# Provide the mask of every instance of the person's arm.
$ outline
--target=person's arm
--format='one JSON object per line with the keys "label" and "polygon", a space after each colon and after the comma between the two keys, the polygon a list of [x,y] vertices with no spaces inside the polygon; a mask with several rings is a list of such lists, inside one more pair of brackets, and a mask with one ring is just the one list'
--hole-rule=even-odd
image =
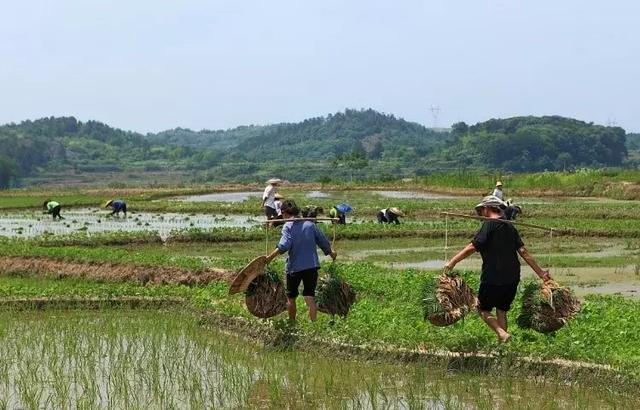
{"label": "person's arm", "polygon": [[524,245],[518,249],[518,253],[542,280],[547,281],[551,279],[550,275],[548,270],[544,270],[539,266],[537,262],[534,258],[528,251]]}
{"label": "person's arm", "polygon": [[328,239],[324,234],[318,227],[314,225],[314,234],[316,243],[322,250],[326,256],[331,256],[335,260],[337,256],[337,251],[333,250],[330,243]]}
{"label": "person's arm", "polygon": [[282,230],[281,238],[274,251],[267,255],[267,263],[270,263],[273,259],[279,255],[286,253],[291,247],[292,241],[290,229],[290,225],[285,225]]}
{"label": "person's arm", "polygon": [[473,243],[469,243],[466,247],[462,249],[459,253],[452,257],[449,261],[444,264],[444,270],[447,272],[453,269],[455,265],[477,251]]}

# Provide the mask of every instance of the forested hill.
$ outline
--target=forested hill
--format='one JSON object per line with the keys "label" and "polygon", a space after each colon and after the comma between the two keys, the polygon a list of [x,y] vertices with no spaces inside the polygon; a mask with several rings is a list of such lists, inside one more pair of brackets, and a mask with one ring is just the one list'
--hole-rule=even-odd
{"label": "forested hill", "polygon": [[183,182],[249,182],[276,175],[295,181],[302,181],[351,178],[376,180],[416,176],[461,169],[499,170],[510,171],[567,170],[583,167],[637,166],[638,155],[627,157],[627,149],[636,150],[640,144],[634,135],[628,142],[623,128],[602,126],[562,117],[519,117],[491,120],[470,126],[464,123],[453,124],[451,132],[437,132],[417,124],[369,109],[365,110],[348,110],[299,122],[262,126],[242,126],[230,130],[196,131],[180,128],[147,135],[120,130],[96,121],[81,122],[72,117],[48,118],[0,126],[0,188],[18,184],[25,177],[45,177],[52,174],[121,173],[167,172],[180,171],[187,179]]}
{"label": "forested hill", "polygon": [[471,126],[461,123],[453,124],[451,135],[451,149],[442,155],[451,159],[457,157],[458,164],[469,164],[473,167],[479,167],[512,171],[569,170],[580,167],[622,166],[627,156],[626,137],[625,130],[619,127],[606,127],[573,119],[556,116],[533,117],[534,116],[494,119]]}

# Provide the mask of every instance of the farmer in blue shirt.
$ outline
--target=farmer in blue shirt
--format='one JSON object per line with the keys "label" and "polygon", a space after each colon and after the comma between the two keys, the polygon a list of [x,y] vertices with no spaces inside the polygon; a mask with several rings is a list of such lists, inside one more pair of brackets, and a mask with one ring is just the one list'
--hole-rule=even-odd
{"label": "farmer in blue shirt", "polygon": [[267,256],[267,263],[271,262],[275,257],[288,252],[286,267],[287,307],[290,320],[296,320],[296,299],[300,282],[304,284],[302,294],[309,309],[310,320],[315,321],[317,316],[317,307],[314,300],[318,277],[318,270],[320,266],[316,246],[320,247],[325,255],[329,255],[335,260],[337,254],[331,247],[329,240],[319,229],[313,221],[296,221],[300,211],[293,200],[285,200],[282,205],[282,214],[284,219],[288,220],[284,225],[281,238],[275,250]]}
{"label": "farmer in blue shirt", "polygon": [[125,201],[118,199],[114,200],[112,200],[108,201],[105,205],[105,207],[110,207],[114,210],[113,211],[110,215],[112,216],[116,214],[118,214],[118,216],[121,211],[123,212],[125,217],[126,217],[127,213],[127,205]]}

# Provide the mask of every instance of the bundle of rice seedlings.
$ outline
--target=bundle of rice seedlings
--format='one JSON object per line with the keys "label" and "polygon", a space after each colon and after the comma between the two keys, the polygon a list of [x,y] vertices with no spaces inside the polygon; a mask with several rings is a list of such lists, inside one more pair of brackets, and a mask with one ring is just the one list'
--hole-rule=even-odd
{"label": "bundle of rice seedlings", "polygon": [[279,273],[268,271],[263,274],[256,277],[251,283],[245,292],[245,303],[250,313],[259,318],[267,318],[275,316],[285,311],[287,302],[285,291],[285,287]]}
{"label": "bundle of rice seedlings", "polygon": [[548,333],[556,331],[562,327],[579,312],[581,306],[579,301],[567,287],[560,287],[555,281],[549,281],[542,283],[538,281],[525,283],[523,289],[522,308],[522,312],[517,321],[519,326],[525,328],[530,328],[542,333]]}
{"label": "bundle of rice seedlings", "polygon": [[448,326],[453,324],[460,320],[469,312],[476,309],[477,303],[477,298],[474,292],[458,274],[450,273],[444,273],[437,277],[432,277],[427,280],[423,288],[423,300],[424,318],[436,326]]}
{"label": "bundle of rice seedlings", "polygon": [[338,315],[346,317],[351,307],[356,299],[356,294],[352,287],[339,276],[333,263],[324,275],[322,275],[319,280],[315,298],[318,310],[324,313],[334,315]]}

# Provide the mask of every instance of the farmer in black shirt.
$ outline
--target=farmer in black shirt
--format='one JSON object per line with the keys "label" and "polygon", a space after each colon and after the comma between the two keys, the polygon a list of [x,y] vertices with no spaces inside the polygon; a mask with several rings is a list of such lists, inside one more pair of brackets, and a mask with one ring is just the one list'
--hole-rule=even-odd
{"label": "farmer in black shirt", "polygon": [[[536,273],[542,280],[550,280],[549,272],[542,269],[528,252],[521,239],[518,232],[512,224],[500,219],[505,206],[504,202],[494,196],[487,196],[475,207],[478,215],[488,218],[477,233],[471,243],[446,263],[444,267],[445,271],[450,271],[459,262],[475,252],[480,252],[483,261],[480,288],[478,294],[479,304],[478,308],[480,316],[495,333],[501,343],[509,340],[511,336],[507,331],[507,314],[515,297],[520,279],[520,263],[518,257],[518,253]],[[496,317],[491,313],[495,307]]]}

